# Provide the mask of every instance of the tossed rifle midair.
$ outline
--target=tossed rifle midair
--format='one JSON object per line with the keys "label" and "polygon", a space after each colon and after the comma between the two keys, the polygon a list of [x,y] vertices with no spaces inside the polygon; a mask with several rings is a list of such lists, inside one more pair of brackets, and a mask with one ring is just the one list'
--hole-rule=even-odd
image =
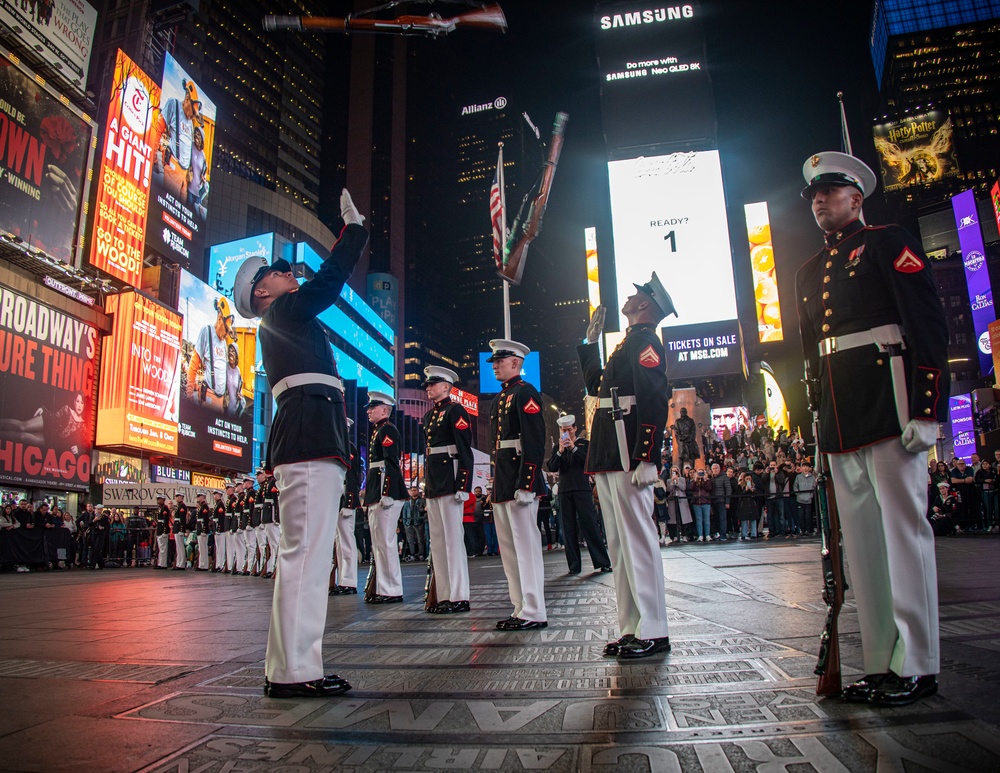
{"label": "tossed rifle midair", "polygon": [[269,15],[262,18],[265,31],[285,30],[325,32],[346,34],[357,33],[439,36],[446,35],[458,29],[480,29],[505,32],[508,26],[502,10],[498,4],[483,5],[449,18],[443,18],[437,14],[421,15],[402,15],[392,19],[373,18],[371,14],[378,13],[407,3],[395,0],[357,14],[350,14],[345,17],[297,16],[289,15]]}

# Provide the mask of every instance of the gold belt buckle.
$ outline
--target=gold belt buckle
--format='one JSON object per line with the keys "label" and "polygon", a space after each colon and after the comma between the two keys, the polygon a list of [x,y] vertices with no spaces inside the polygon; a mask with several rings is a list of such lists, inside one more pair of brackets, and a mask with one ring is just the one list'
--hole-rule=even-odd
{"label": "gold belt buckle", "polygon": [[838,351],[837,337],[828,337],[820,341],[820,352],[821,356],[828,356]]}

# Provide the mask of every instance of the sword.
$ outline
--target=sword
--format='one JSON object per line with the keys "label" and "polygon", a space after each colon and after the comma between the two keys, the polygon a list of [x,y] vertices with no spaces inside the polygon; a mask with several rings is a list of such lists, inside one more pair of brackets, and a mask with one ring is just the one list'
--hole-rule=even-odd
{"label": "sword", "polygon": [[630,469],[630,456],[627,445],[626,432],[624,422],[624,412],[620,405],[617,387],[611,387],[610,391],[612,404],[611,415],[615,425],[618,446],[622,468],[627,473]]}

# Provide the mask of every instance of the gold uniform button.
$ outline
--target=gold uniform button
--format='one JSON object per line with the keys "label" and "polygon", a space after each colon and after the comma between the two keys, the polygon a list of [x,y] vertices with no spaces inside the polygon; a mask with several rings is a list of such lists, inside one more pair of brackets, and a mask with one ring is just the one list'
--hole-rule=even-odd
{"label": "gold uniform button", "polygon": [[838,232],[835,237],[838,240],[842,238],[842,232]]}
{"label": "gold uniform button", "polygon": [[823,280],[824,284],[829,283],[831,280],[830,276],[824,276]]}
{"label": "gold uniform button", "polygon": [[802,302],[806,302],[808,301],[808,297],[803,297],[802,300]]}
{"label": "gold uniform button", "polygon": [[823,332],[825,332],[829,331],[830,327],[828,324],[824,324],[821,329],[822,329]]}
{"label": "gold uniform button", "polygon": [[849,273],[849,277],[854,277],[855,275],[855,271],[850,271]]}
{"label": "gold uniform button", "polygon": [[832,261],[827,261],[825,265],[826,270],[827,269],[830,269],[832,266],[833,265]]}
{"label": "gold uniform button", "polygon": [[928,373],[927,375],[927,379],[929,380],[933,380],[934,376],[932,373]]}
{"label": "gold uniform button", "polygon": [[877,359],[877,365],[883,365],[883,360],[881,359]]}
{"label": "gold uniform button", "polygon": [[647,446],[650,445],[650,441],[645,441],[644,444],[645,445]]}
{"label": "gold uniform button", "polygon": [[823,299],[825,300],[829,299],[830,294],[828,293],[830,292],[824,292],[822,296]]}
{"label": "gold uniform button", "polygon": [[925,396],[928,397],[932,397],[932,391],[928,390],[926,391],[925,392]]}
{"label": "gold uniform button", "polygon": [[834,310],[830,309],[826,309],[824,313],[825,316],[828,317],[832,316]]}
{"label": "gold uniform button", "polygon": [[835,248],[830,250],[830,255],[832,256],[836,256],[838,253],[838,249]]}
{"label": "gold uniform button", "polygon": [[924,410],[924,414],[929,415],[931,414],[931,409],[929,408],[925,408]]}

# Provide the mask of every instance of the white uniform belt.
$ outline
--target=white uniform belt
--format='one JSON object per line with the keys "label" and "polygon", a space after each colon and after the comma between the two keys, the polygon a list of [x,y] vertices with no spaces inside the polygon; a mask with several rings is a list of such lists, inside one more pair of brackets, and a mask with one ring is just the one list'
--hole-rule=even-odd
{"label": "white uniform belt", "polygon": [[326,374],[318,373],[301,373],[288,376],[278,382],[272,389],[272,396],[276,400],[286,391],[291,388],[311,384],[321,384],[334,387],[343,393],[344,389],[342,380],[337,377]]}
{"label": "white uniform belt", "polygon": [[[618,399],[621,408],[624,414],[629,413],[636,403],[636,397],[633,395],[620,395]],[[599,399],[598,408],[613,408],[613,402],[611,397],[603,397]]]}
{"label": "white uniform belt", "polygon": [[375,461],[370,463],[369,468],[372,469],[379,469],[385,467],[385,461]]}
{"label": "white uniform belt", "polygon": [[499,440],[496,446],[497,450],[504,449],[514,449],[517,453],[521,453],[522,448],[520,439]]}
{"label": "white uniform belt", "polygon": [[427,455],[442,454],[457,455],[457,445],[447,445],[445,446],[435,446],[427,448]]}
{"label": "white uniform belt", "polygon": [[901,328],[895,324],[890,324],[850,334],[822,339],[818,346],[820,356],[826,356],[838,352],[869,345],[877,345],[880,349],[885,350],[891,345],[900,345],[905,349]]}

